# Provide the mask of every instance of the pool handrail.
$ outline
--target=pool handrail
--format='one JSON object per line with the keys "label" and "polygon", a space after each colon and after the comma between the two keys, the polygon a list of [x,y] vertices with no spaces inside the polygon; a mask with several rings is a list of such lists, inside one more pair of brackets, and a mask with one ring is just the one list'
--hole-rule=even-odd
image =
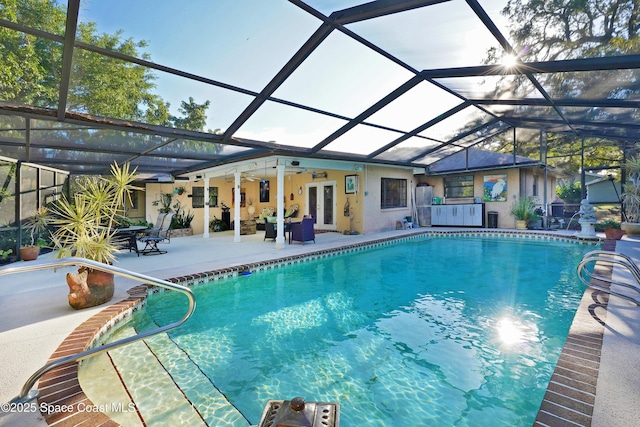
{"label": "pool handrail", "polygon": [[110,343],[55,360],[45,365],[32,374],[23,386],[19,395],[11,399],[10,403],[25,403],[34,399],[40,394],[38,390],[31,390],[42,375],[60,366],[83,360],[105,352],[178,327],[190,318],[196,307],[196,302],[193,293],[189,288],[149,276],[133,272],[102,263],[82,258],[71,257],[47,262],[41,262],[0,269],[0,276],[12,274],[30,272],[52,268],[58,268],[70,266],[86,267],[111,273],[141,282],[151,284],[183,293],[189,299],[189,306],[185,315],[179,320],[170,324]]}
{"label": "pool handrail", "polygon": [[616,285],[628,288],[640,294],[640,287],[633,284],[614,280],[611,278],[602,276],[590,271],[586,268],[587,264],[600,262],[622,266],[630,272],[638,285],[640,285],[640,270],[633,260],[624,254],[610,251],[595,250],[585,254],[577,267],[577,274],[582,283],[589,287],[614,295],[632,302],[640,307],[640,300],[628,295],[614,291],[604,286],[594,282],[594,280],[600,281],[612,285]]}

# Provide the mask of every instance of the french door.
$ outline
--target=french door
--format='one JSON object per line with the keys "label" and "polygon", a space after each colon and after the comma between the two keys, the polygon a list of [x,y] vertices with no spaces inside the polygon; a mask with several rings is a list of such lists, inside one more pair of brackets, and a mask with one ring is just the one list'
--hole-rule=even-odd
{"label": "french door", "polygon": [[336,181],[327,181],[325,182],[311,183],[307,184],[307,199],[308,213],[316,218],[315,230],[336,230],[337,226],[336,221]]}

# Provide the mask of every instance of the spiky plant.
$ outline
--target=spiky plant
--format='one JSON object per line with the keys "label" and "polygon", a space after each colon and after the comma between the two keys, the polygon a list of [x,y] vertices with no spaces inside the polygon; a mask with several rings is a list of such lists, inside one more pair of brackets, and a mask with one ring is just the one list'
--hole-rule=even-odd
{"label": "spiky plant", "polygon": [[30,217],[29,217],[25,223],[25,227],[30,233],[30,246],[35,246],[41,238],[42,234],[46,232],[48,228],[49,222],[49,213],[47,207],[41,207]]}
{"label": "spiky plant", "polygon": [[50,221],[56,228],[53,237],[54,248],[58,250],[57,257],[62,258],[70,256],[75,256],[110,264],[115,260],[118,249],[115,239],[119,219],[124,216],[124,210],[125,202],[130,201],[131,193],[136,187],[132,186],[137,176],[135,170],[130,170],[129,164],[125,164],[121,167],[114,163],[111,167],[111,175],[107,177],[89,178],[80,183],[80,187],[71,200],[64,198],[57,202],[51,209],[51,217]]}
{"label": "spiky plant", "polygon": [[529,222],[534,221],[538,218],[535,212],[536,206],[532,199],[524,197],[519,197],[514,203],[511,210],[511,214],[515,217],[516,220],[521,220]]}
{"label": "spiky plant", "polygon": [[640,157],[635,157],[628,160],[624,165],[627,175],[628,182],[623,187],[624,191],[622,197],[622,204],[623,204],[626,221],[632,223],[640,223]]}

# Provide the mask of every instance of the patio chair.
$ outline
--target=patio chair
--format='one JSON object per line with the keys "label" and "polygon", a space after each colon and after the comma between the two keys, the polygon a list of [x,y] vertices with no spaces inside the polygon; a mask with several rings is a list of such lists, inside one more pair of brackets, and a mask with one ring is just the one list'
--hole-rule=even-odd
{"label": "patio chair", "polygon": [[172,228],[172,221],[174,214],[172,213],[166,213],[159,228],[155,227],[146,235],[142,236],[139,240],[146,244],[142,251],[139,252],[145,255],[154,255],[167,253],[167,251],[163,251],[158,248],[158,244],[164,242],[170,243],[170,235]]}
{"label": "patio chair", "polygon": [[144,235],[140,236],[140,237],[152,235],[157,235],[162,228],[165,218],[167,215],[167,213],[159,213],[156,221],[153,227],[147,231]]}
{"label": "patio chair", "polygon": [[297,223],[291,223],[290,241],[298,241],[302,242],[313,241],[315,244],[315,237],[314,226],[315,220],[311,217],[304,217],[301,222]]}
{"label": "patio chair", "polygon": [[276,223],[274,222],[266,221],[264,225],[265,225],[265,235],[263,240],[266,240],[267,238],[275,240],[277,236],[276,227]]}

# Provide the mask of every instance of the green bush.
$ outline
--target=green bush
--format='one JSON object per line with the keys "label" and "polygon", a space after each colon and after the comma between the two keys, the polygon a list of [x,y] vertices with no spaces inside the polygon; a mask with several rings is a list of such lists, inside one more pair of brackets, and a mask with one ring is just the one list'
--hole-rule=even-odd
{"label": "green bush", "polygon": [[594,229],[597,231],[604,231],[604,229],[609,228],[621,229],[621,225],[620,222],[611,219],[607,219],[605,220],[597,222],[599,223],[594,224]]}
{"label": "green bush", "polygon": [[560,198],[566,203],[570,203],[572,204],[579,203],[582,199],[582,189],[580,183],[577,182],[570,185],[556,187],[556,195]]}

